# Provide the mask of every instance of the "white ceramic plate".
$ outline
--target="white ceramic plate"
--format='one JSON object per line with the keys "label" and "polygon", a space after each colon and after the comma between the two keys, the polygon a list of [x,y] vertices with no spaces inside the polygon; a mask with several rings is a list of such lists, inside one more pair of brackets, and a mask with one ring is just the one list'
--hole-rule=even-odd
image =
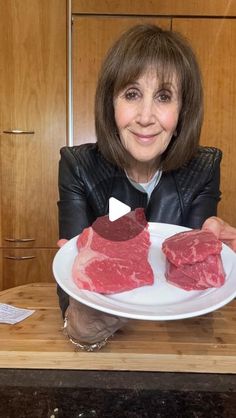
{"label": "white ceramic plate", "polygon": [[149,255],[149,261],[153,269],[155,278],[153,286],[145,286],[126,292],[110,295],[104,295],[84,290],[80,290],[75,284],[72,279],[71,272],[73,262],[77,253],[76,242],[78,237],[75,237],[66,243],[57,253],[53,262],[53,272],[57,282],[65,292],[77,300],[91,307],[108,313],[125,317],[146,320],[174,320],[202,315],[213,311],[223,306],[232,300],[236,295],[236,254],[227,246],[223,244],[222,257],[223,263],[226,274],[226,282],[221,288],[213,288],[202,291],[185,291],[167,283],[164,275],[165,269],[165,257],[161,250],[161,245],[164,239],[174,234],[189,229],[174,225],[157,223],[149,223],[149,228],[151,240],[151,245]]}

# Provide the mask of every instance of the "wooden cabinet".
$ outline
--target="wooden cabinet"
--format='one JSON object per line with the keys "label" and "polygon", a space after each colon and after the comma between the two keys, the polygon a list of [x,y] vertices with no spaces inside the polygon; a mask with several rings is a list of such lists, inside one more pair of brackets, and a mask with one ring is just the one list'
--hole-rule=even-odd
{"label": "wooden cabinet", "polygon": [[3,259],[2,264],[3,275],[2,284],[3,288],[35,281],[52,281],[51,264],[58,236],[57,219],[57,178],[59,150],[66,142],[66,0],[0,0],[0,46],[1,50],[0,73],[0,146],[1,210],[0,243],[3,257],[15,251],[23,252],[25,256],[33,251],[40,255],[26,262],[21,259]]}
{"label": "wooden cabinet", "polygon": [[71,0],[72,9],[72,13],[91,14],[122,15],[126,16],[128,15],[135,16],[139,15],[146,16],[144,15],[155,16],[199,16],[236,16],[236,2],[233,0],[167,0],[160,0],[156,1],[152,0],[91,0]]}
{"label": "wooden cabinet", "polygon": [[198,57],[202,71],[204,84],[205,108],[205,114],[201,140],[202,145],[216,146],[223,151],[223,158],[221,168],[221,180],[222,200],[219,205],[219,216],[236,226],[236,172],[235,168],[236,150],[235,132],[236,130],[236,81],[235,77],[236,73],[236,19],[183,19],[173,19],[172,28],[184,34],[190,41]]}
{"label": "wooden cabinet", "polygon": [[53,281],[52,276],[52,261],[56,253],[57,249],[35,248],[24,249],[9,248],[1,250],[2,256],[2,288],[5,289],[29,283],[40,282],[46,282]]}

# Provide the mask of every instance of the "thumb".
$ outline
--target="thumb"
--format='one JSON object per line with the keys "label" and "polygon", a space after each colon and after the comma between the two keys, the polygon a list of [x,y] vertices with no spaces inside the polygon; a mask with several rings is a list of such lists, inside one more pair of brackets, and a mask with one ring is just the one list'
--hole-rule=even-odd
{"label": "thumb", "polygon": [[215,236],[226,244],[230,247],[235,251],[236,251],[236,228],[233,227],[226,222],[225,222],[221,219],[217,217],[209,217],[204,223],[202,227],[202,229],[212,231],[215,235]]}
{"label": "thumb", "polygon": [[57,246],[60,248],[68,242],[68,240],[66,239],[60,239],[59,241],[58,239]]}
{"label": "thumb", "polygon": [[210,217],[203,223],[202,228],[203,230],[207,230],[213,232],[215,236],[219,239],[219,238],[221,234],[222,228],[224,224],[224,221],[217,217]]}

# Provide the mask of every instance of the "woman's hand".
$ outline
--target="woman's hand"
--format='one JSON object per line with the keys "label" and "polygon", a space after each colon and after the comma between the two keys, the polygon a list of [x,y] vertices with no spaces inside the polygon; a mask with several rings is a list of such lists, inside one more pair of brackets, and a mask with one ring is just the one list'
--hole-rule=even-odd
{"label": "woman's hand", "polygon": [[124,318],[107,314],[84,305],[74,299],[70,297],[70,302],[65,315],[67,319],[66,331],[68,335],[79,342],[83,344],[93,344],[97,342],[100,342],[114,334],[115,332],[126,324],[128,320]]}
{"label": "woman's hand", "polygon": [[214,217],[212,217],[208,218],[204,223],[202,227],[202,229],[209,230],[213,232],[216,236],[216,237],[222,241],[230,247],[236,252],[236,228],[233,227],[221,219],[221,218],[212,216]]}
{"label": "woman's hand", "polygon": [[59,241],[58,239],[57,246],[60,248],[68,242],[68,240],[66,239],[60,239]]}

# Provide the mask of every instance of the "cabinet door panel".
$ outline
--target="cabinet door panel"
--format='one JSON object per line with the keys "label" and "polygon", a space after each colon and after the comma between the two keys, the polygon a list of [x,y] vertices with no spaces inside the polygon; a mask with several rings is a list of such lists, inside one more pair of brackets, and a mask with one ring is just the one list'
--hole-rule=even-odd
{"label": "cabinet door panel", "polygon": [[184,16],[182,15],[201,16],[226,16],[236,16],[236,4],[234,0],[199,0],[195,1],[191,0],[160,0],[156,1],[150,0],[116,0],[111,1],[105,0],[71,0],[72,8],[72,13],[108,14],[139,15],[177,15]]}
{"label": "cabinet door panel", "polygon": [[95,142],[94,117],[94,99],[98,72],[102,61],[106,52],[111,45],[120,35],[123,32],[133,25],[144,22],[155,23],[165,28],[170,28],[170,19],[154,18],[150,18],[102,17],[74,17],[73,24],[72,34],[73,40],[72,64],[73,70],[73,114],[74,144],[79,144],[89,142]]}
{"label": "cabinet door panel", "polygon": [[[0,45],[1,51],[0,74],[0,89],[1,93],[0,110],[0,160],[2,225],[2,245],[7,245],[4,238],[36,238],[32,244],[39,247],[46,246],[53,247],[57,238],[57,169],[59,157],[59,150],[66,142],[66,1],[49,0],[0,0],[0,8],[1,12],[0,21]],[[12,135],[3,132],[12,130],[34,131],[32,134],[16,134]]]}
{"label": "cabinet door panel", "polygon": [[2,255],[0,265],[2,264],[2,290],[8,288],[34,282],[51,282],[55,281],[52,271],[52,261],[58,249],[4,249],[0,251]]}
{"label": "cabinet door panel", "polygon": [[236,80],[235,76],[236,72],[236,19],[173,19],[173,29],[183,33],[190,41],[198,56],[203,75],[205,98],[205,112],[204,123],[200,142],[204,145],[215,146],[219,148],[223,151],[223,155],[221,180],[222,200],[219,206],[219,215],[229,222],[236,226],[236,176],[235,167],[236,145],[235,137],[236,127]]}

